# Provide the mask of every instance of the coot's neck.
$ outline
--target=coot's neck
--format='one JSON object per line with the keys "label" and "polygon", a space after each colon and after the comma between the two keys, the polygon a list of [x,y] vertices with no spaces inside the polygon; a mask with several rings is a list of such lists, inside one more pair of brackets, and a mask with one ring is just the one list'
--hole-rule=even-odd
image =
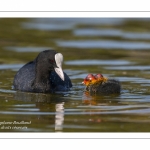
{"label": "coot's neck", "polygon": [[40,83],[40,82],[44,83],[48,83],[46,82],[50,80],[50,76],[51,70],[45,70],[41,68],[42,69],[38,70],[40,69],[36,70],[35,79],[35,81]]}
{"label": "coot's neck", "polygon": [[48,66],[40,64],[36,64],[35,69],[35,79],[33,83],[33,90],[37,90],[36,91],[38,90],[38,92],[49,92],[51,91],[50,78],[50,74],[52,70],[53,69],[49,69]]}

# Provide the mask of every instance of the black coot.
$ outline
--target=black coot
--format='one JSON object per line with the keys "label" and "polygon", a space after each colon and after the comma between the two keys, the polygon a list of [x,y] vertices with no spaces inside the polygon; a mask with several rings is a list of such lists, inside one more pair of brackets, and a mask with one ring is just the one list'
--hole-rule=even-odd
{"label": "black coot", "polygon": [[60,53],[58,53],[54,50],[46,50],[42,52],[41,52],[34,60],[26,64],[21,68],[19,70],[15,76],[14,78],[13,85],[15,90],[18,90],[28,92],[44,93],[48,92],[63,91],[68,91],[72,86],[71,80],[70,79],[67,75],[67,74],[63,72],[62,67],[63,55]]}

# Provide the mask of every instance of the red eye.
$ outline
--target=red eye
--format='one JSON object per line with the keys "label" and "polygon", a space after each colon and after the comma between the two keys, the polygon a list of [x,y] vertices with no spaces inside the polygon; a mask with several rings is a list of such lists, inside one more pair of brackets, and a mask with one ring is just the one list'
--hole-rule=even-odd
{"label": "red eye", "polygon": [[54,63],[54,60],[49,59],[50,63]]}

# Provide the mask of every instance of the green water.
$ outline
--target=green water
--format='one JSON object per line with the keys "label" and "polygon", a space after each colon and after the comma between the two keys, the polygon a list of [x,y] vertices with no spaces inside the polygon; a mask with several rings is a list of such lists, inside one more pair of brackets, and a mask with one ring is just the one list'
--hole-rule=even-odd
{"label": "green water", "polygon": [[[150,126],[150,58],[150,19],[104,18],[33,18],[29,19],[25,18],[1,18],[0,21],[0,132],[150,132]],[[63,70],[68,74],[72,81],[73,87],[70,92],[51,94],[27,93],[12,90],[12,84],[14,76],[19,68],[24,64],[32,60],[37,56],[39,52],[47,49],[54,49],[63,54],[64,56]],[[105,77],[116,79],[121,82],[122,90],[120,95],[107,96],[93,95],[89,95],[84,92],[84,85],[81,83],[88,73],[102,73]]]}

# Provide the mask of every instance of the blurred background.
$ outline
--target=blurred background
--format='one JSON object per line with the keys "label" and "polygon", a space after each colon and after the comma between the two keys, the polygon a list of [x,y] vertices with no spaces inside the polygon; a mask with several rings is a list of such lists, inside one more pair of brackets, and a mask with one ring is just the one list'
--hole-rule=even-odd
{"label": "blurred background", "polygon": [[[150,131],[150,75],[150,18],[1,18],[0,21],[0,132],[142,132],[146,132]],[[19,68],[36,57],[38,53],[47,49],[54,49],[64,55],[63,70],[68,74],[72,81],[73,87],[69,92],[53,94],[28,93],[16,91],[12,89],[13,78]],[[105,77],[116,79],[120,81],[122,86],[122,90],[120,95],[112,96],[107,96],[89,95],[84,92],[84,85],[81,83],[88,73],[102,73]],[[8,124],[9,121],[13,123]]]}

